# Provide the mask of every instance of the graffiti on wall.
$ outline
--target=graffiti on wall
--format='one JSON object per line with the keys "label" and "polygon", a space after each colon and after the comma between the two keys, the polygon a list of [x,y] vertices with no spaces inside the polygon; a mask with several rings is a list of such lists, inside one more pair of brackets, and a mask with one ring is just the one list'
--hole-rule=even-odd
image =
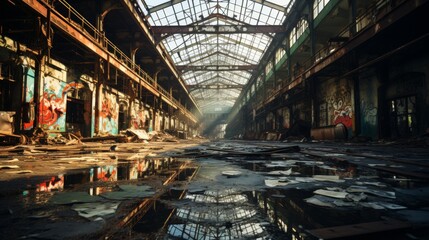
{"label": "graffiti on wall", "polygon": [[373,126],[377,124],[377,107],[374,107],[372,103],[367,103],[363,98],[361,101],[361,112],[364,123],[369,125],[373,125]]}
{"label": "graffiti on wall", "polygon": [[329,93],[322,97],[322,102],[327,104],[327,117],[326,122],[336,125],[337,124],[344,124],[348,128],[352,128],[353,124],[353,116],[352,97],[350,88],[346,83],[343,82],[335,84],[328,84],[320,88],[322,93]]}
{"label": "graffiti on wall", "polygon": [[133,106],[131,110],[131,128],[134,129],[144,129],[145,125],[145,112],[143,108],[142,110],[138,104],[133,104]]}
{"label": "graffiti on wall", "polygon": [[347,128],[351,128],[353,123],[353,115],[352,108],[351,106],[346,104],[342,99],[337,100],[333,100],[332,105],[334,109],[334,123],[335,125],[340,123],[344,124]]}
{"label": "graffiti on wall", "polygon": [[114,134],[118,134],[118,126],[119,106],[117,103],[117,96],[114,94],[108,92],[104,92],[102,98],[101,104],[100,119],[100,132]]}
{"label": "graffiti on wall", "polygon": [[42,128],[49,131],[65,131],[66,117],[66,112],[67,92],[71,91],[71,90],[83,87],[83,84],[74,82],[68,84],[64,82],[60,81],[56,79],[47,77],[45,80],[43,95],[41,96],[39,104],[39,124],[41,124]]}

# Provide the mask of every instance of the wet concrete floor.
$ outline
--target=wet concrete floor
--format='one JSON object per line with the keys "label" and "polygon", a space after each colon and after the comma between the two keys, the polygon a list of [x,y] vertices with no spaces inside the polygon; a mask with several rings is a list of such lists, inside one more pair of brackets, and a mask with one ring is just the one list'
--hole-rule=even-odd
{"label": "wet concrete floor", "polygon": [[222,141],[212,142],[188,140],[179,143],[117,144],[95,144],[90,146],[61,148],[19,147],[0,149],[0,205],[0,239],[256,239],[429,239],[429,184],[429,149],[404,146],[340,144],[336,143],[286,143],[276,142]]}

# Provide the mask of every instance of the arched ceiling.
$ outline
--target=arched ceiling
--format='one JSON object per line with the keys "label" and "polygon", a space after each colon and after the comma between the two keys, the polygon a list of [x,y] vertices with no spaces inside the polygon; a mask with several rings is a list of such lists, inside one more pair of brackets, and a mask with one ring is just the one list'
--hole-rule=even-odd
{"label": "arched ceiling", "polygon": [[228,109],[232,107],[242,88],[249,80],[276,32],[282,31],[282,25],[288,12],[295,0],[159,0],[140,0],[139,4],[147,18],[150,25],[159,40],[165,45],[177,67],[182,72],[182,76],[192,95],[203,111],[207,108]]}

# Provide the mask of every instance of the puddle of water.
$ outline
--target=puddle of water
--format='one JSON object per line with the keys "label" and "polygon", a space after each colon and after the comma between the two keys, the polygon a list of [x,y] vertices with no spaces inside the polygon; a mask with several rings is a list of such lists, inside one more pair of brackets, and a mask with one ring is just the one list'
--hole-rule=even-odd
{"label": "puddle of water", "polygon": [[[278,229],[272,227],[265,215],[256,206],[255,198],[251,192],[239,192],[233,189],[226,190],[207,190],[203,193],[199,194],[195,194],[187,193],[183,201],[177,200],[167,206],[166,204],[160,204],[144,217],[133,229],[134,231],[150,235],[152,234],[163,235],[163,239],[286,239],[284,233]],[[146,227],[155,218],[157,218],[153,224],[157,224],[157,226]]]}

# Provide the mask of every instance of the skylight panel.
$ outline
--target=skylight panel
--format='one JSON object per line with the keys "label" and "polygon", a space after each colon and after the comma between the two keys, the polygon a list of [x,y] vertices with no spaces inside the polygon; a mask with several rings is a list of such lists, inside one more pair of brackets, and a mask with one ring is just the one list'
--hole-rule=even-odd
{"label": "skylight panel", "polygon": [[[149,24],[153,26],[223,25],[282,25],[286,13],[290,0],[237,0],[221,1],[185,0],[145,0],[146,4],[137,3],[148,15]],[[258,64],[264,52],[275,34],[249,34],[241,33],[239,34],[178,34],[168,35],[162,41],[171,55],[172,59],[176,65],[185,66],[220,66]],[[249,71],[193,71],[188,69],[181,74],[186,84],[245,84],[252,75]],[[240,89],[219,89],[219,94],[239,93]],[[193,96],[206,96],[207,89],[192,90]],[[226,17],[217,17],[216,13]]]}

